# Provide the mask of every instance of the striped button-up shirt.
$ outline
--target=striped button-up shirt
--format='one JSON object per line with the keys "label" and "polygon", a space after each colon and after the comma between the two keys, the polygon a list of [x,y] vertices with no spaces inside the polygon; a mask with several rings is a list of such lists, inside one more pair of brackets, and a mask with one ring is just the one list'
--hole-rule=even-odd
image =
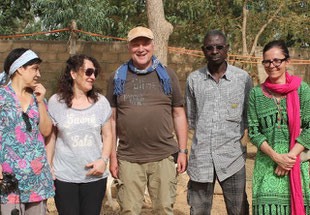
{"label": "striped button-up shirt", "polygon": [[252,87],[252,82],[248,73],[234,66],[227,64],[227,70],[217,83],[208,70],[207,66],[204,67],[191,73],[187,79],[185,96],[189,128],[195,130],[192,141],[191,152],[187,172],[193,181],[205,183],[213,181],[215,172],[219,180],[222,181],[239,171],[245,164],[246,154],[246,150],[241,143],[241,138],[243,137],[245,128],[247,128],[247,109],[249,93]]}

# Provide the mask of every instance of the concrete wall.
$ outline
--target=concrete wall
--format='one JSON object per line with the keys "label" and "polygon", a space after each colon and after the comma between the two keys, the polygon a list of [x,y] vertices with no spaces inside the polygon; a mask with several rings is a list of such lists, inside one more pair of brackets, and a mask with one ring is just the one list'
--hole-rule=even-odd
{"label": "concrete wall", "polygon": [[[47,88],[47,97],[53,94],[56,88],[58,78],[60,74],[64,69],[66,60],[69,58],[69,43],[66,41],[42,41],[20,40],[2,40],[0,43],[0,68],[3,69],[3,64],[6,57],[11,50],[22,47],[31,49],[37,53],[43,60],[41,67],[42,84]],[[108,79],[113,71],[130,58],[128,52],[126,42],[93,42],[77,41],[77,53],[82,53],[93,57],[97,59],[101,65],[103,73],[96,79],[96,86],[101,89],[103,94],[105,94]],[[184,90],[186,79],[189,74],[196,69],[200,68],[204,63],[204,59],[202,58],[181,54],[169,53],[168,60],[168,66],[176,72],[179,78],[182,90]],[[300,66],[293,66],[290,71],[303,78],[310,75],[310,65],[304,65]],[[293,58],[309,59],[310,51],[291,50],[291,54]],[[262,76],[262,80],[264,81],[262,68],[259,66],[260,75]],[[261,54],[259,50],[257,54]]]}

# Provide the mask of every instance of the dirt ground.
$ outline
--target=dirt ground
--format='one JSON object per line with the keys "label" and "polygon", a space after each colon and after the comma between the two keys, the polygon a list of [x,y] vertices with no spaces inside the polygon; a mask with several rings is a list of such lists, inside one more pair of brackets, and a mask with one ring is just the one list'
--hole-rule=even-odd
{"label": "dirt ground", "polygon": [[[189,179],[188,175],[185,173],[178,176],[176,204],[174,206],[174,215],[186,215],[190,214],[189,209],[187,202],[187,183]],[[246,173],[246,183],[247,181],[246,190],[249,202],[251,210],[252,192],[252,178],[253,172],[254,160],[256,149],[251,143],[247,143],[247,150]],[[225,215],[227,214],[221,188],[218,184],[216,184],[212,210],[212,215]],[[102,207],[101,215],[114,215],[119,214],[119,207],[114,197],[113,201],[113,205],[114,209],[112,207],[108,206],[105,200]],[[53,199],[48,199],[48,209],[49,211],[48,215],[58,215]],[[142,215],[152,215],[151,203],[144,203],[142,211]],[[115,198],[115,192],[113,195]]]}

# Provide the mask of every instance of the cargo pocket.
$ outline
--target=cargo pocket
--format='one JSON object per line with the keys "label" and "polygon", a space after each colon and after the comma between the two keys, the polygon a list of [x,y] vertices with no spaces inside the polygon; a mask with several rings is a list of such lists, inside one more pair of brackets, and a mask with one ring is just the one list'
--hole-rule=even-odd
{"label": "cargo pocket", "polygon": [[177,179],[176,177],[170,181],[170,194],[171,202],[172,206],[174,204],[176,200],[176,195],[177,183]]}

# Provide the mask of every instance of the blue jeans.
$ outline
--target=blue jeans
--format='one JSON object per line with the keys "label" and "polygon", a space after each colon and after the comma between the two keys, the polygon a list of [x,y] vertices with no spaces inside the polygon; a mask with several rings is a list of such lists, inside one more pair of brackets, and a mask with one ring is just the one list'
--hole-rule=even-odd
{"label": "blue jeans", "polygon": [[[244,167],[236,173],[230,177],[219,183],[223,191],[224,198],[228,215],[249,215],[249,205],[247,200],[247,196],[245,190],[246,181],[245,172],[245,167]],[[189,180],[188,185],[188,203],[190,206],[190,215],[210,215],[212,206],[213,196],[216,177],[215,173],[213,183],[201,183]]]}

